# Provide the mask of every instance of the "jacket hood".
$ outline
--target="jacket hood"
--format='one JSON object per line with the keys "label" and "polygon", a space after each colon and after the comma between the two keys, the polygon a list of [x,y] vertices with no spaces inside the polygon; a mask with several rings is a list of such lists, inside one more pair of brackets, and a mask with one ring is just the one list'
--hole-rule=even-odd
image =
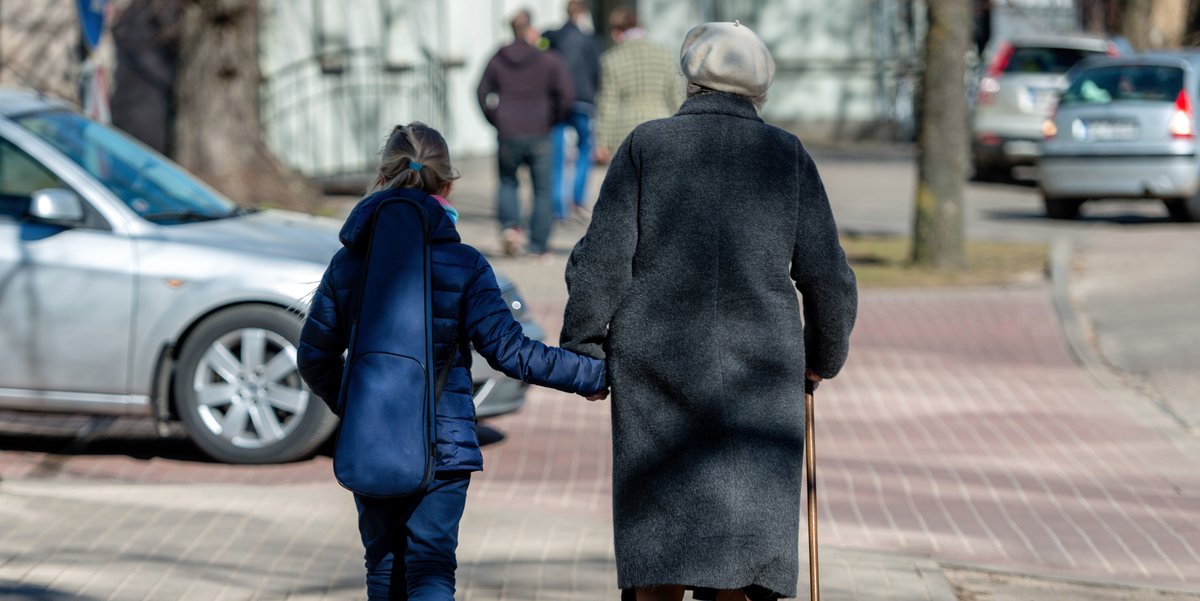
{"label": "jacket hood", "polygon": [[534,58],[542,52],[531,45],[521,42],[514,42],[501,48],[498,52],[498,56],[503,60],[513,65],[518,65]]}
{"label": "jacket hood", "polygon": [[340,231],[339,238],[344,246],[353,251],[361,251],[367,243],[371,225],[380,206],[384,201],[395,198],[406,198],[419,202],[428,215],[431,243],[445,242],[456,243],[462,241],[452,221],[436,199],[422,191],[411,189],[380,190],[362,200],[351,211]]}

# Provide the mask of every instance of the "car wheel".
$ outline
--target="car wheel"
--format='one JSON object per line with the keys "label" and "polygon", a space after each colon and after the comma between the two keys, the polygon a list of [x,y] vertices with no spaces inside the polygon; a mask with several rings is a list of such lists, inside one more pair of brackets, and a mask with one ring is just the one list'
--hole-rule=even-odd
{"label": "car wheel", "polygon": [[1200,220],[1200,196],[1187,199],[1176,199],[1164,200],[1165,205],[1172,220],[1179,222],[1192,222]]}
{"label": "car wheel", "polygon": [[278,463],[306,457],[325,441],[336,426],[336,418],[319,398],[308,390],[298,372],[295,356],[302,322],[293,314],[278,308],[248,305],[233,308],[217,313],[201,322],[188,337],[182,349],[174,381],[176,410],[191,438],[200,449],[217,460],[232,463]]}
{"label": "car wheel", "polygon": [[1078,199],[1068,199],[1043,196],[1044,204],[1047,216],[1052,219],[1061,219],[1066,220],[1079,218],[1083,201]]}

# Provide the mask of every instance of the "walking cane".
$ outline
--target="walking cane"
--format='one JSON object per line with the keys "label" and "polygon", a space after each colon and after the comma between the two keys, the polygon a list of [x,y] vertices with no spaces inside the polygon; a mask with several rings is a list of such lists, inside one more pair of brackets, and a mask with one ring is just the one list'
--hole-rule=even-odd
{"label": "walking cane", "polygon": [[819,601],[818,532],[817,515],[815,461],[814,393],[817,383],[806,378],[805,383],[805,450],[807,481],[808,538],[809,544],[810,601]]}

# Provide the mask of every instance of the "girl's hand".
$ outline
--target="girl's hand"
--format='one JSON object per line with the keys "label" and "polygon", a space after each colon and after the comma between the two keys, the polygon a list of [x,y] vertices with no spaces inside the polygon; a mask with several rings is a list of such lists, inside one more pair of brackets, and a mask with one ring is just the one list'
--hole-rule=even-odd
{"label": "girl's hand", "polygon": [[586,400],[594,402],[594,401],[605,400],[609,395],[609,390],[606,388],[594,394],[589,396],[585,396]]}

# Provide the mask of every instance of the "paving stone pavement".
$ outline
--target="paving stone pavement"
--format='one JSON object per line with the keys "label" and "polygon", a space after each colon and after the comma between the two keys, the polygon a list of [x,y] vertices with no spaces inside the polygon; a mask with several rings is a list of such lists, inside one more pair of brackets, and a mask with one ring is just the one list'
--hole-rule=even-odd
{"label": "paving stone pavement", "polygon": [[[825,592],[828,599],[954,599],[935,560],[1190,590],[1200,587],[1200,472],[1197,461],[1108,401],[1067,355],[1042,286],[1004,290],[866,291],[851,362],[844,374],[818,391],[818,434]],[[346,599],[361,596],[360,555],[349,496],[330,482],[328,457],[284,466],[249,468],[211,464],[168,448],[167,457],[140,458],[135,437],[125,451],[110,440],[108,452],[64,456],[32,450],[0,452],[0,592],[14,598],[186,599]],[[487,422],[486,471],[473,482],[461,548],[460,599],[613,599],[609,490],[610,457],[608,404],[535,388],[524,411]],[[557,331],[561,305],[533,305],[547,331]],[[12,456],[59,458],[58,471],[30,469]]]}

